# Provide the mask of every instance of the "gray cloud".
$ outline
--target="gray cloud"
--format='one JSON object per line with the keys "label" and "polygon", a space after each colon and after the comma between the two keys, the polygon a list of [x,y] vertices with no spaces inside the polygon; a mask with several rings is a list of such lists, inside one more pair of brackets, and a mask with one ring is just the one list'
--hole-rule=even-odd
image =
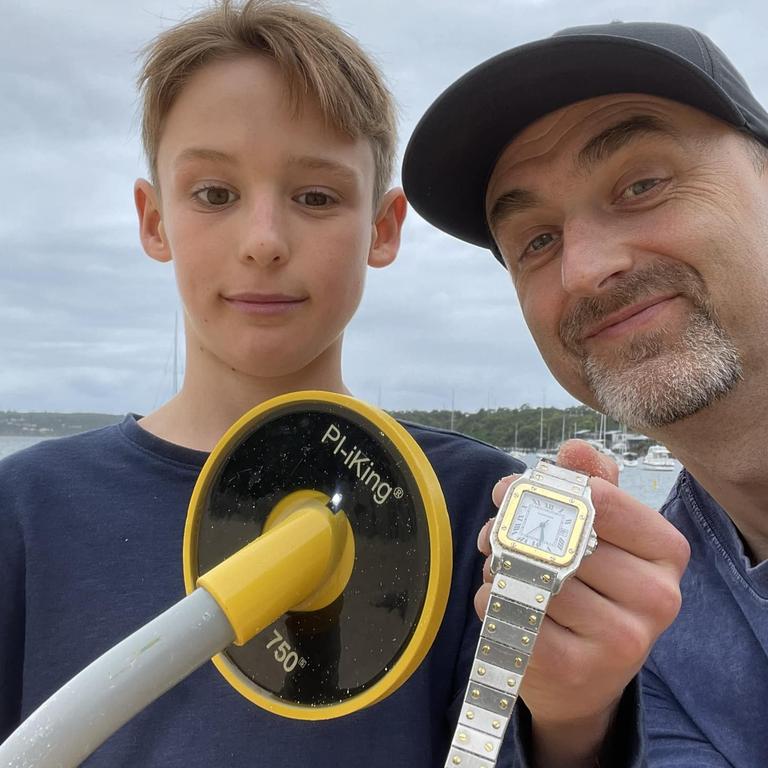
{"label": "gray cloud", "polygon": [[[136,52],[152,35],[206,3],[197,0],[145,0],[141,5],[98,1],[12,0],[4,5],[0,37],[0,163],[4,176],[0,223],[0,357],[0,409],[149,411],[171,393],[174,318],[179,310],[170,266],[151,262],[140,248],[132,199],[133,180],[144,172],[137,132]],[[349,386],[360,396],[389,408],[455,408],[466,410],[524,403],[566,405],[574,401],[552,380],[528,336],[507,275],[489,254],[458,242],[432,229],[411,211],[400,256],[391,268],[370,272],[366,297],[347,333],[344,367]],[[400,104],[402,144],[432,99],[462,73],[495,53],[569,25],[619,19],[667,20],[690,24],[710,34],[743,71],[758,97],[768,102],[768,57],[759,34],[768,22],[764,3],[746,2],[725,7],[710,0],[570,3],[565,0],[434,0],[394,0],[384,3],[331,0],[324,5],[378,59]]]}

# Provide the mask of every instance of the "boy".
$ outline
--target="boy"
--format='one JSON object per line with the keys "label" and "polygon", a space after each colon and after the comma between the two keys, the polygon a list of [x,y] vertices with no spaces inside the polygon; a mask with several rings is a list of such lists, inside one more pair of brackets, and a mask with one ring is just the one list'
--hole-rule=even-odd
{"label": "boy", "polygon": [[[304,388],[346,392],[341,371],[342,335],[360,300],[367,266],[386,267],[396,256],[406,205],[401,189],[387,190],[396,144],[392,103],[379,75],[353,40],[324,18],[289,2],[222,3],[161,34],[149,47],[140,81],[144,97],[143,136],[151,177],[135,184],[142,247],[152,259],[173,262],[185,314],[187,371],[179,394],[147,417],[127,416],[120,425],[36,446],[0,464],[0,624],[5,629],[0,637],[0,738],[94,658],[183,596],[180,551],[187,503],[206,454],[240,414],[270,397]],[[474,541],[483,521],[493,513],[489,493],[497,477],[522,468],[519,463],[469,438],[409,425],[439,475],[451,517],[454,541],[454,580],[443,626],[428,657],[411,679],[383,703],[348,717],[326,722],[287,721],[258,709],[229,687],[208,663],[137,716],[95,752],[85,765],[124,766],[353,766],[442,766],[479,629],[472,603],[482,572]]]}

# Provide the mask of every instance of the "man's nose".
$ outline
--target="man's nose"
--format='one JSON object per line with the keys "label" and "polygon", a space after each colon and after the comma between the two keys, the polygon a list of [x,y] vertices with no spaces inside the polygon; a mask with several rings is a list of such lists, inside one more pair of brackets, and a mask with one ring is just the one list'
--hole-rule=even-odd
{"label": "man's nose", "polygon": [[598,218],[584,217],[567,222],[564,228],[561,262],[561,277],[564,289],[573,296],[595,296],[610,290],[621,278],[633,269],[634,261],[631,247],[613,222],[602,221]]}
{"label": "man's nose", "polygon": [[265,194],[258,197],[247,210],[241,244],[241,260],[248,262],[254,262],[264,267],[283,263],[288,260],[290,254],[286,232],[285,212],[276,196]]}

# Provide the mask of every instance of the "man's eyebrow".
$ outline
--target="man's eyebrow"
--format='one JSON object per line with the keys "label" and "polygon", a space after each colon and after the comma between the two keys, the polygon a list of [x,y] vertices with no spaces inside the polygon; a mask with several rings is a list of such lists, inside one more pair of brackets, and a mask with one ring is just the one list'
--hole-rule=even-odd
{"label": "man's eyebrow", "polygon": [[[603,161],[623,147],[642,136],[654,135],[680,139],[680,134],[670,123],[657,117],[649,115],[638,115],[621,121],[605,129],[588,141],[579,152],[576,159],[576,167],[587,173],[598,163]],[[525,189],[513,189],[506,192],[495,201],[488,215],[488,225],[492,233],[499,222],[516,214],[522,213],[541,204],[535,194]]]}
{"label": "man's eyebrow", "polygon": [[222,151],[209,148],[195,147],[190,147],[179,153],[174,162],[174,166],[178,167],[186,162],[196,160],[203,160],[233,164],[236,162],[234,157]]}
{"label": "man's eyebrow", "polygon": [[649,115],[638,115],[621,121],[607,128],[589,140],[578,153],[576,163],[577,167],[586,172],[590,171],[594,165],[606,159],[623,147],[640,137],[650,135],[679,138],[679,132],[669,123],[657,117]]}
{"label": "man's eyebrow", "polygon": [[490,230],[493,231],[499,222],[509,217],[526,211],[539,205],[540,201],[532,192],[522,189],[512,189],[501,195],[494,203],[488,215],[488,225]]}

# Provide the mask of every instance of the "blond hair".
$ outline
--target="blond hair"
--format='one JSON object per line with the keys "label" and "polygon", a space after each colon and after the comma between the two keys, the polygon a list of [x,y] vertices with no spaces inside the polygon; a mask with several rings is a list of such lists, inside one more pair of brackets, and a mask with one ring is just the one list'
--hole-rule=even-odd
{"label": "blond hair", "polygon": [[211,61],[256,54],[269,56],[276,62],[285,78],[291,106],[297,113],[308,96],[315,99],[325,120],[336,129],[354,138],[365,137],[371,142],[375,165],[374,200],[377,204],[386,190],[392,176],[397,138],[394,102],[378,69],[353,38],[324,16],[292,0],[249,0],[240,6],[232,0],[217,0],[214,6],[187,19],[160,34],[143,49],[144,63],[137,81],[142,97],[142,139],[152,181],[157,181],[157,153],[165,119],[174,101],[192,74]]}

